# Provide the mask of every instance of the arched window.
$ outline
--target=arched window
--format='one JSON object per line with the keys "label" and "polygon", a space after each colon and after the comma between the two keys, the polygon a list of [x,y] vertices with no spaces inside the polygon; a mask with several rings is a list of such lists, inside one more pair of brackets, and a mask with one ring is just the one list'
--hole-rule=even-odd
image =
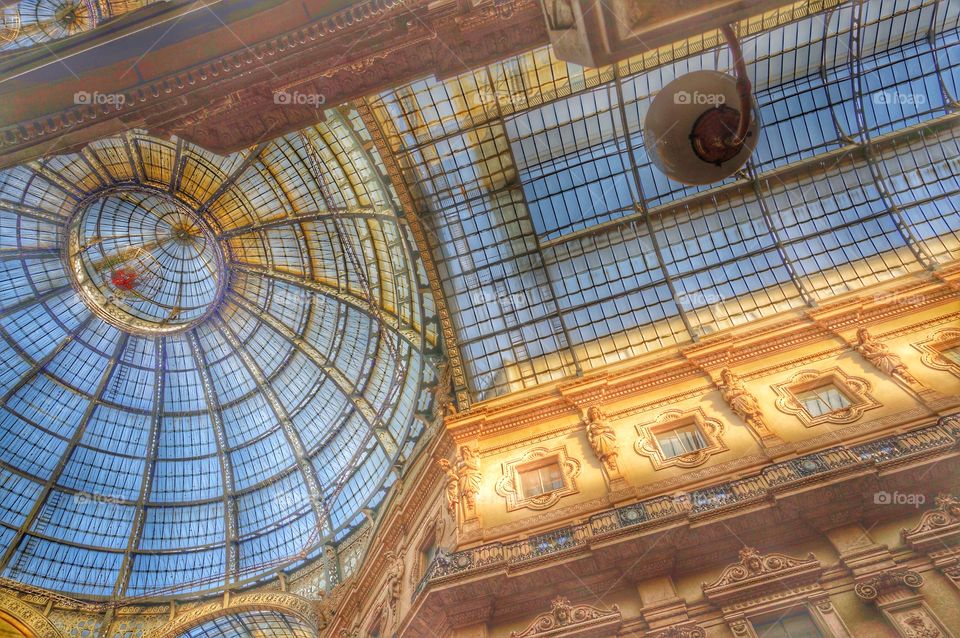
{"label": "arched window", "polygon": [[293,616],[270,610],[248,611],[216,617],[208,620],[182,633],[179,638],[317,638],[314,630],[303,621]]}

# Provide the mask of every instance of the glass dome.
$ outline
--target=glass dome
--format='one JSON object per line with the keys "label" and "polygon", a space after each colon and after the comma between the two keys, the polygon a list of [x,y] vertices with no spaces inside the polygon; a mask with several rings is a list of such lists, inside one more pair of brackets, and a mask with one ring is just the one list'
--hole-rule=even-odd
{"label": "glass dome", "polygon": [[0,7],[0,51],[19,48],[60,39],[93,29],[106,20],[152,3],[157,0],[21,0]]}
{"label": "glass dome", "polygon": [[[0,171],[0,548],[0,575],[27,584],[87,597],[148,598],[211,592],[261,581],[318,556],[324,544],[338,542],[379,506],[417,442],[430,401],[425,385],[436,374],[423,354],[438,347],[432,307],[408,235],[379,176],[378,158],[362,146],[366,133],[358,119],[334,113],[319,127],[224,158],[183,143],[134,134],[99,141],[80,153]],[[309,170],[308,152],[316,155],[320,181]]]}

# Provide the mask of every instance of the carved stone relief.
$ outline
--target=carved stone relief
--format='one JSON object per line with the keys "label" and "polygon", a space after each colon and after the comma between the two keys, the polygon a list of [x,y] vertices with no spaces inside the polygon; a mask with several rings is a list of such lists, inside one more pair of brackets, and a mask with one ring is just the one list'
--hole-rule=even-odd
{"label": "carved stone relief", "polygon": [[945,353],[947,349],[960,347],[960,328],[947,328],[938,331],[925,340],[914,345],[921,353],[921,360],[928,368],[950,372],[955,375],[960,376],[960,364],[955,359],[948,357]]}
{"label": "carved stone relief", "polygon": [[611,609],[607,610],[584,604],[577,605],[562,597],[557,597],[552,602],[550,610],[537,616],[524,630],[511,632],[511,638],[544,638],[562,636],[571,638],[591,635],[615,635],[623,622],[618,606],[614,605]]}

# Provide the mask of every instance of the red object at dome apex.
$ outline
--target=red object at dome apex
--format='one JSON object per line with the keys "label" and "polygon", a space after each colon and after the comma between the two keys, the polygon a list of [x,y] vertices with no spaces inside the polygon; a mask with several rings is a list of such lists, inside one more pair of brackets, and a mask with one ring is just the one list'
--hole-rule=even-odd
{"label": "red object at dome apex", "polygon": [[111,275],[111,281],[113,285],[124,290],[132,290],[140,276],[134,269],[127,267],[116,269]]}

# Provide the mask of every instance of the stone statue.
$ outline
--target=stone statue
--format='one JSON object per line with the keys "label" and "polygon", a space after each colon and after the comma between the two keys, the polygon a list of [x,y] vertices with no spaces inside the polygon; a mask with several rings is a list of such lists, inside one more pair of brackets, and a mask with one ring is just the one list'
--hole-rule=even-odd
{"label": "stone statue", "polygon": [[456,511],[456,506],[460,498],[459,477],[450,462],[446,459],[439,459],[438,464],[447,476],[448,478],[446,489],[447,508],[450,513],[455,515]]}
{"label": "stone statue", "polygon": [[610,471],[617,471],[617,458],[618,454],[616,432],[610,425],[602,411],[598,406],[592,406],[587,410],[586,431],[589,443],[599,461]]}
{"label": "stone statue", "polygon": [[464,506],[467,511],[474,511],[476,504],[476,497],[479,492],[482,479],[480,468],[480,461],[476,453],[467,446],[460,446],[457,462],[457,466],[460,483],[460,488]]}
{"label": "stone statue", "polygon": [[453,396],[453,385],[452,372],[449,363],[446,361],[439,366],[437,381],[434,387],[433,394],[435,414],[440,418],[457,413],[456,407]]}
{"label": "stone statue", "polygon": [[404,564],[401,550],[397,552],[389,551],[384,555],[387,561],[387,570],[386,585],[389,604],[391,611],[395,612],[397,603],[400,599],[402,586],[402,578],[404,571]]}
{"label": "stone statue", "polygon": [[873,365],[887,375],[900,379],[909,384],[914,384],[918,382],[909,372],[899,356],[889,351],[888,347],[871,336],[865,327],[860,327],[857,332],[858,342],[854,348]]}
{"label": "stone statue", "polygon": [[719,387],[725,400],[733,411],[750,427],[763,438],[774,436],[765,423],[762,411],[756,397],[746,389],[739,377],[729,368],[724,368],[721,372],[721,383]]}

